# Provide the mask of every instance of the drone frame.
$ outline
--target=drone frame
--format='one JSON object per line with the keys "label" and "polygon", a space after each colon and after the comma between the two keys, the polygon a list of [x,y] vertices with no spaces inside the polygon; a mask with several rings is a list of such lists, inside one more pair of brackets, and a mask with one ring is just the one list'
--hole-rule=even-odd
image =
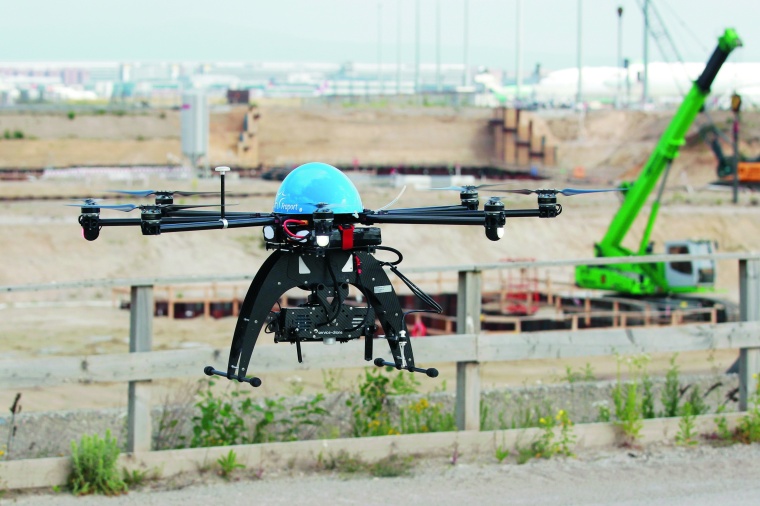
{"label": "drone frame", "polygon": [[[377,320],[389,345],[393,361],[376,358],[374,364],[437,377],[438,371],[433,368],[420,368],[416,366],[405,318],[410,312],[425,311],[442,312],[442,308],[397,270],[402,257],[398,251],[381,245],[380,224],[407,224],[483,226],[488,240],[497,241],[503,236],[507,218],[554,218],[562,212],[562,206],[557,203],[557,193],[577,194],[586,190],[500,190],[516,193],[537,193],[539,206],[529,209],[506,209],[500,197],[490,197],[481,210],[477,189],[489,185],[440,188],[440,190],[460,190],[460,205],[371,210],[352,213],[334,213],[329,205],[317,204],[312,214],[248,212],[230,212],[226,211],[224,181],[228,167],[218,167],[221,183],[220,212],[189,210],[194,207],[173,204],[173,192],[148,191],[128,193],[137,196],[156,195],[156,203],[152,205],[107,206],[88,199],[82,204],[79,222],[86,240],[95,240],[104,226],[140,226],[143,235],[159,235],[164,233],[235,228],[262,227],[267,249],[274,250],[261,266],[253,280],[242,304],[232,339],[226,372],[207,366],[204,374],[221,376],[258,387],[262,380],[249,374],[250,361],[261,330],[275,334],[275,342],[289,342],[296,345],[299,363],[303,360],[301,343],[310,341],[343,342],[363,336],[365,340],[364,360],[373,361],[373,341],[378,330]],[[431,309],[404,312],[386,272],[385,266],[399,276]],[[296,308],[273,309],[284,293],[297,286],[310,292],[306,303]],[[99,217],[102,209],[129,211],[140,208],[141,218],[116,219]],[[354,286],[368,303],[366,309],[345,304],[349,285]],[[379,250],[389,250],[398,254],[398,260],[391,262],[379,261],[374,255]]]}

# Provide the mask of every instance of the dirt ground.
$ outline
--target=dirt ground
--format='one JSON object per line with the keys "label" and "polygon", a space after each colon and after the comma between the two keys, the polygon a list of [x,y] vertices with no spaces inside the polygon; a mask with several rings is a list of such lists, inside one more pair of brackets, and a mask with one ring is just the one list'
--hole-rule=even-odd
{"label": "dirt ground", "polygon": [[[255,273],[265,256],[258,230],[228,230],[144,237],[132,228],[105,228],[97,242],[86,242],[76,221],[79,209],[62,205],[67,201],[0,202],[0,286],[92,279]],[[490,111],[415,110],[398,112],[372,109],[318,109],[263,107],[261,129],[262,155],[281,162],[328,157],[350,160],[359,151],[363,160],[458,160],[488,158],[486,124]],[[555,220],[511,220],[505,238],[494,244],[477,227],[383,226],[383,244],[400,249],[405,256],[401,268],[496,262],[512,258],[545,260],[592,257],[594,242],[602,237],[619,203],[614,193],[562,198],[564,212]],[[111,307],[111,290],[0,293],[0,360],[39,356],[127,351],[128,313]],[[38,138],[26,141],[0,141],[0,166],[61,164],[64,159],[72,163],[149,163],[130,161],[129,156],[152,158],[150,145],[165,162],[168,143],[178,144],[178,117],[169,113],[165,116],[59,118],[55,124],[30,116],[0,116],[0,130],[18,125]],[[668,119],[667,114],[601,111],[588,114],[583,120],[566,113],[537,115],[537,130],[559,145],[561,164],[541,186],[564,187],[607,183],[626,173],[633,173],[649,154]],[[691,137],[683,156],[676,160],[653,237],[659,252],[665,239],[706,238],[718,241],[721,251],[760,251],[757,201],[753,194],[742,194],[740,206],[730,205],[730,193],[703,188],[714,176],[714,160],[704,146]],[[51,195],[69,197],[104,194],[115,186],[125,188],[216,190],[218,182],[207,180],[182,181],[89,179],[1,183],[0,196]],[[62,385],[25,392],[25,410],[124,406],[124,385]],[[154,326],[154,349],[207,345],[227,348],[235,320],[169,320],[157,317]],[[484,367],[483,384],[496,386],[557,379],[569,366],[582,367],[585,363],[538,362]],[[229,179],[227,191],[266,196],[236,199],[239,210],[270,211],[277,182]],[[400,190],[371,180],[358,183],[364,206],[374,210],[392,200]],[[432,192],[409,187],[397,206],[451,204],[458,201],[456,192]],[[718,264],[717,297],[737,301],[738,278],[736,261]],[[286,393],[294,380],[291,374],[275,375],[258,391],[263,395]],[[550,278],[558,290],[571,290],[569,269],[549,269],[535,274]],[[683,372],[709,370],[706,353],[680,356]],[[591,364],[601,378],[614,374],[615,360],[600,360]],[[511,195],[503,200],[508,208],[535,206],[533,198]],[[310,392],[323,387],[320,372],[300,378]],[[573,166],[587,167],[588,182],[566,181]],[[736,356],[732,353],[715,353],[715,367],[728,367]],[[755,146],[753,115],[747,115],[747,151]],[[158,383],[155,400],[181,382]],[[212,129],[222,138],[235,132],[217,123]],[[441,367],[443,378],[453,385],[453,366]],[[664,370],[670,357],[659,357],[652,370]],[[633,239],[640,237],[644,219],[640,219],[630,234]],[[10,405],[12,393],[0,393],[0,405]],[[426,289],[426,275],[409,275]],[[345,382],[353,381],[359,371],[345,371]],[[214,198],[181,200],[185,202],[214,203]],[[224,125],[234,125],[236,116],[226,115]],[[222,141],[213,149],[226,150]],[[151,137],[136,140],[147,131]]]}

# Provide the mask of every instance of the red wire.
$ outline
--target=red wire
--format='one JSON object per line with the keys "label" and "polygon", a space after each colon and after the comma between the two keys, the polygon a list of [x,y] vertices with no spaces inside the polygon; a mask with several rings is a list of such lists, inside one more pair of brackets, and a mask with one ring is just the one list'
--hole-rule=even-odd
{"label": "red wire", "polygon": [[297,235],[292,232],[288,229],[288,224],[304,225],[308,225],[308,221],[295,219],[288,219],[283,222],[283,229],[287,235],[293,238],[301,240],[303,237]]}

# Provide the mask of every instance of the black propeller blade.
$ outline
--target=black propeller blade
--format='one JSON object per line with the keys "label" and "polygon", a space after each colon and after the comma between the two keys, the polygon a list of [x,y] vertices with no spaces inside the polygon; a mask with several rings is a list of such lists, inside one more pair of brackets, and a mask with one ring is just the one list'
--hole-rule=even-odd
{"label": "black propeller blade", "polygon": [[479,185],[471,185],[457,186],[453,186],[434,188],[430,188],[427,190],[447,190],[463,192],[472,192],[476,191],[481,188],[492,187],[496,186],[500,186],[503,184],[483,184]]}
{"label": "black propeller blade", "polygon": [[568,196],[591,193],[626,191],[626,188],[600,189],[579,189],[567,188],[562,190],[550,189],[541,189],[537,190],[523,189],[516,189],[490,190],[492,191],[506,193],[511,193],[527,195],[532,194],[551,194],[553,195],[560,194]]}
{"label": "black propeller blade", "polygon": [[109,192],[130,195],[138,197],[147,197],[151,195],[166,195],[170,196],[177,195],[182,196],[205,195],[219,194],[219,192],[209,192],[187,191],[171,191],[149,190],[137,190],[133,191],[129,190],[109,190]]}
{"label": "black propeller blade", "polygon": [[[214,207],[222,207],[219,205],[177,205],[173,204],[161,205],[139,205],[129,204],[109,205],[87,204],[83,205],[71,204],[66,204],[69,206],[79,207],[83,209],[110,209],[125,212],[129,212],[138,209],[149,209],[154,208],[163,209],[167,209],[171,211],[183,210],[195,208]],[[237,205],[235,204],[226,204],[229,205]]]}

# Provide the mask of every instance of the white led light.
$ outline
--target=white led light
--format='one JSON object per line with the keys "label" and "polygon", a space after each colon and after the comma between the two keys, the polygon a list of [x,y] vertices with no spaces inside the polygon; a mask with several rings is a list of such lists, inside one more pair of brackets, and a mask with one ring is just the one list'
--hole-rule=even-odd
{"label": "white led light", "polygon": [[497,230],[497,235],[500,240],[504,235],[505,230],[504,229],[503,227],[498,227]]}
{"label": "white led light", "polygon": [[266,226],[264,227],[263,228],[263,233],[264,237],[266,240],[270,240],[274,239],[275,235],[275,231],[273,227],[271,226]]}
{"label": "white led light", "polygon": [[325,247],[329,245],[330,237],[326,235],[318,235],[316,238],[316,242],[318,246],[323,247]]}

